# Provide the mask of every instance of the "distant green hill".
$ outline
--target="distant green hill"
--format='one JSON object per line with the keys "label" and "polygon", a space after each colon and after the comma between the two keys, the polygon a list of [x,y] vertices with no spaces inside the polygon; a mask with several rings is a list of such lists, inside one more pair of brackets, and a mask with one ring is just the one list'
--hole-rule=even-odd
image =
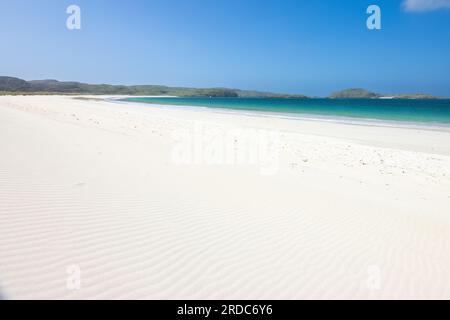
{"label": "distant green hill", "polygon": [[425,94],[381,94],[358,88],[354,88],[352,89],[348,89],[336,92],[331,94],[329,98],[336,99],[439,99],[431,95]]}
{"label": "distant green hill", "polygon": [[332,93],[329,98],[336,99],[355,99],[359,98],[364,99],[376,98],[380,97],[380,95],[376,93],[368,91],[364,89],[355,88],[349,89],[348,89]]}
{"label": "distant green hill", "polygon": [[30,90],[31,86],[27,81],[21,79],[10,77],[0,77],[0,91],[7,92],[12,92],[21,91],[25,92],[29,90]]}
{"label": "distant green hill", "polygon": [[[397,94],[392,96],[393,99],[439,99],[439,98],[428,94],[424,94],[417,93],[413,94]],[[388,94],[387,96],[389,96]]]}
{"label": "distant green hill", "polygon": [[299,95],[279,94],[267,92],[252,91],[224,88],[198,88],[172,87],[156,85],[141,85],[129,86],[101,84],[88,84],[76,82],[62,82],[55,80],[44,80],[26,81],[21,79],[10,77],[0,77],[0,94],[81,94],[104,95],[138,95],[147,96],[159,95],[182,96],[194,96],[199,97],[203,96],[214,97],[262,97],[285,98],[309,98],[304,95]]}

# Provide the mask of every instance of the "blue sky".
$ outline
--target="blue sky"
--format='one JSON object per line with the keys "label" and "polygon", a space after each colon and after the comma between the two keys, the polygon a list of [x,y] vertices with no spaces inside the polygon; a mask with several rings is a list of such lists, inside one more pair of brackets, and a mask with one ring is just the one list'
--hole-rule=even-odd
{"label": "blue sky", "polygon": [[[26,79],[45,79],[72,80],[93,83],[134,84],[161,84],[177,86],[215,87],[219,86],[327,96],[332,91],[350,87],[361,87],[384,93],[411,92],[423,92],[450,97],[450,0],[411,0],[405,5],[403,0],[344,1],[340,0],[309,1],[289,0],[141,0],[120,1],[98,0],[28,0],[0,0],[0,35],[3,44],[0,53],[0,74],[20,77]],[[380,5],[382,12],[382,31],[371,31],[366,28],[366,9],[371,4]],[[66,9],[72,3],[81,7],[82,30],[70,31],[66,28]]]}

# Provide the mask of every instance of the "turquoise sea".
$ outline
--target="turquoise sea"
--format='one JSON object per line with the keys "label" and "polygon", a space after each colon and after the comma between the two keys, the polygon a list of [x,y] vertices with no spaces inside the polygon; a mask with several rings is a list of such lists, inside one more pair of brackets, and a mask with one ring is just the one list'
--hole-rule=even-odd
{"label": "turquoise sea", "polygon": [[219,109],[249,111],[275,115],[310,117],[329,119],[364,120],[371,120],[413,123],[450,127],[450,99],[428,100],[378,99],[288,99],[266,98],[219,98],[197,97],[166,97],[162,98],[150,97],[125,98],[125,101],[164,105],[203,107]]}

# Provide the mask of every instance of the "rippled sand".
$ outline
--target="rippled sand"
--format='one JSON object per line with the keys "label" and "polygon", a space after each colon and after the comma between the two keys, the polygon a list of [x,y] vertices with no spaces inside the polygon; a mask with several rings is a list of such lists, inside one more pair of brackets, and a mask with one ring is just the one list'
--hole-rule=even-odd
{"label": "rippled sand", "polygon": [[[12,299],[101,299],[131,298],[158,299],[369,299],[450,298],[450,132],[352,125],[232,114],[219,114],[210,111],[131,104],[53,96],[32,97],[0,97],[0,296]],[[200,126],[203,134],[214,131],[221,137],[237,130],[262,133],[277,148],[254,163],[180,163],[173,156],[180,144],[180,135],[194,134]],[[236,145],[245,135],[234,138]],[[270,173],[264,170],[269,160]]]}

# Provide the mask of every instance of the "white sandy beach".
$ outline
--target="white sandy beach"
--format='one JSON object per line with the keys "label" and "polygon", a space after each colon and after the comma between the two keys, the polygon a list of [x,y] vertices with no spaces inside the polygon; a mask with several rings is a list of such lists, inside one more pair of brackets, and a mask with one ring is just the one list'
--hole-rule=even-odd
{"label": "white sandy beach", "polygon": [[[161,107],[54,96],[0,97],[0,296],[10,299],[370,299],[450,299],[450,132],[440,131],[353,125],[219,113],[201,109]],[[181,163],[176,157],[182,135],[195,132],[199,127],[223,136],[238,130],[274,134],[274,149],[254,163],[206,163],[204,158]],[[80,288],[67,287],[74,268],[80,271]]]}

